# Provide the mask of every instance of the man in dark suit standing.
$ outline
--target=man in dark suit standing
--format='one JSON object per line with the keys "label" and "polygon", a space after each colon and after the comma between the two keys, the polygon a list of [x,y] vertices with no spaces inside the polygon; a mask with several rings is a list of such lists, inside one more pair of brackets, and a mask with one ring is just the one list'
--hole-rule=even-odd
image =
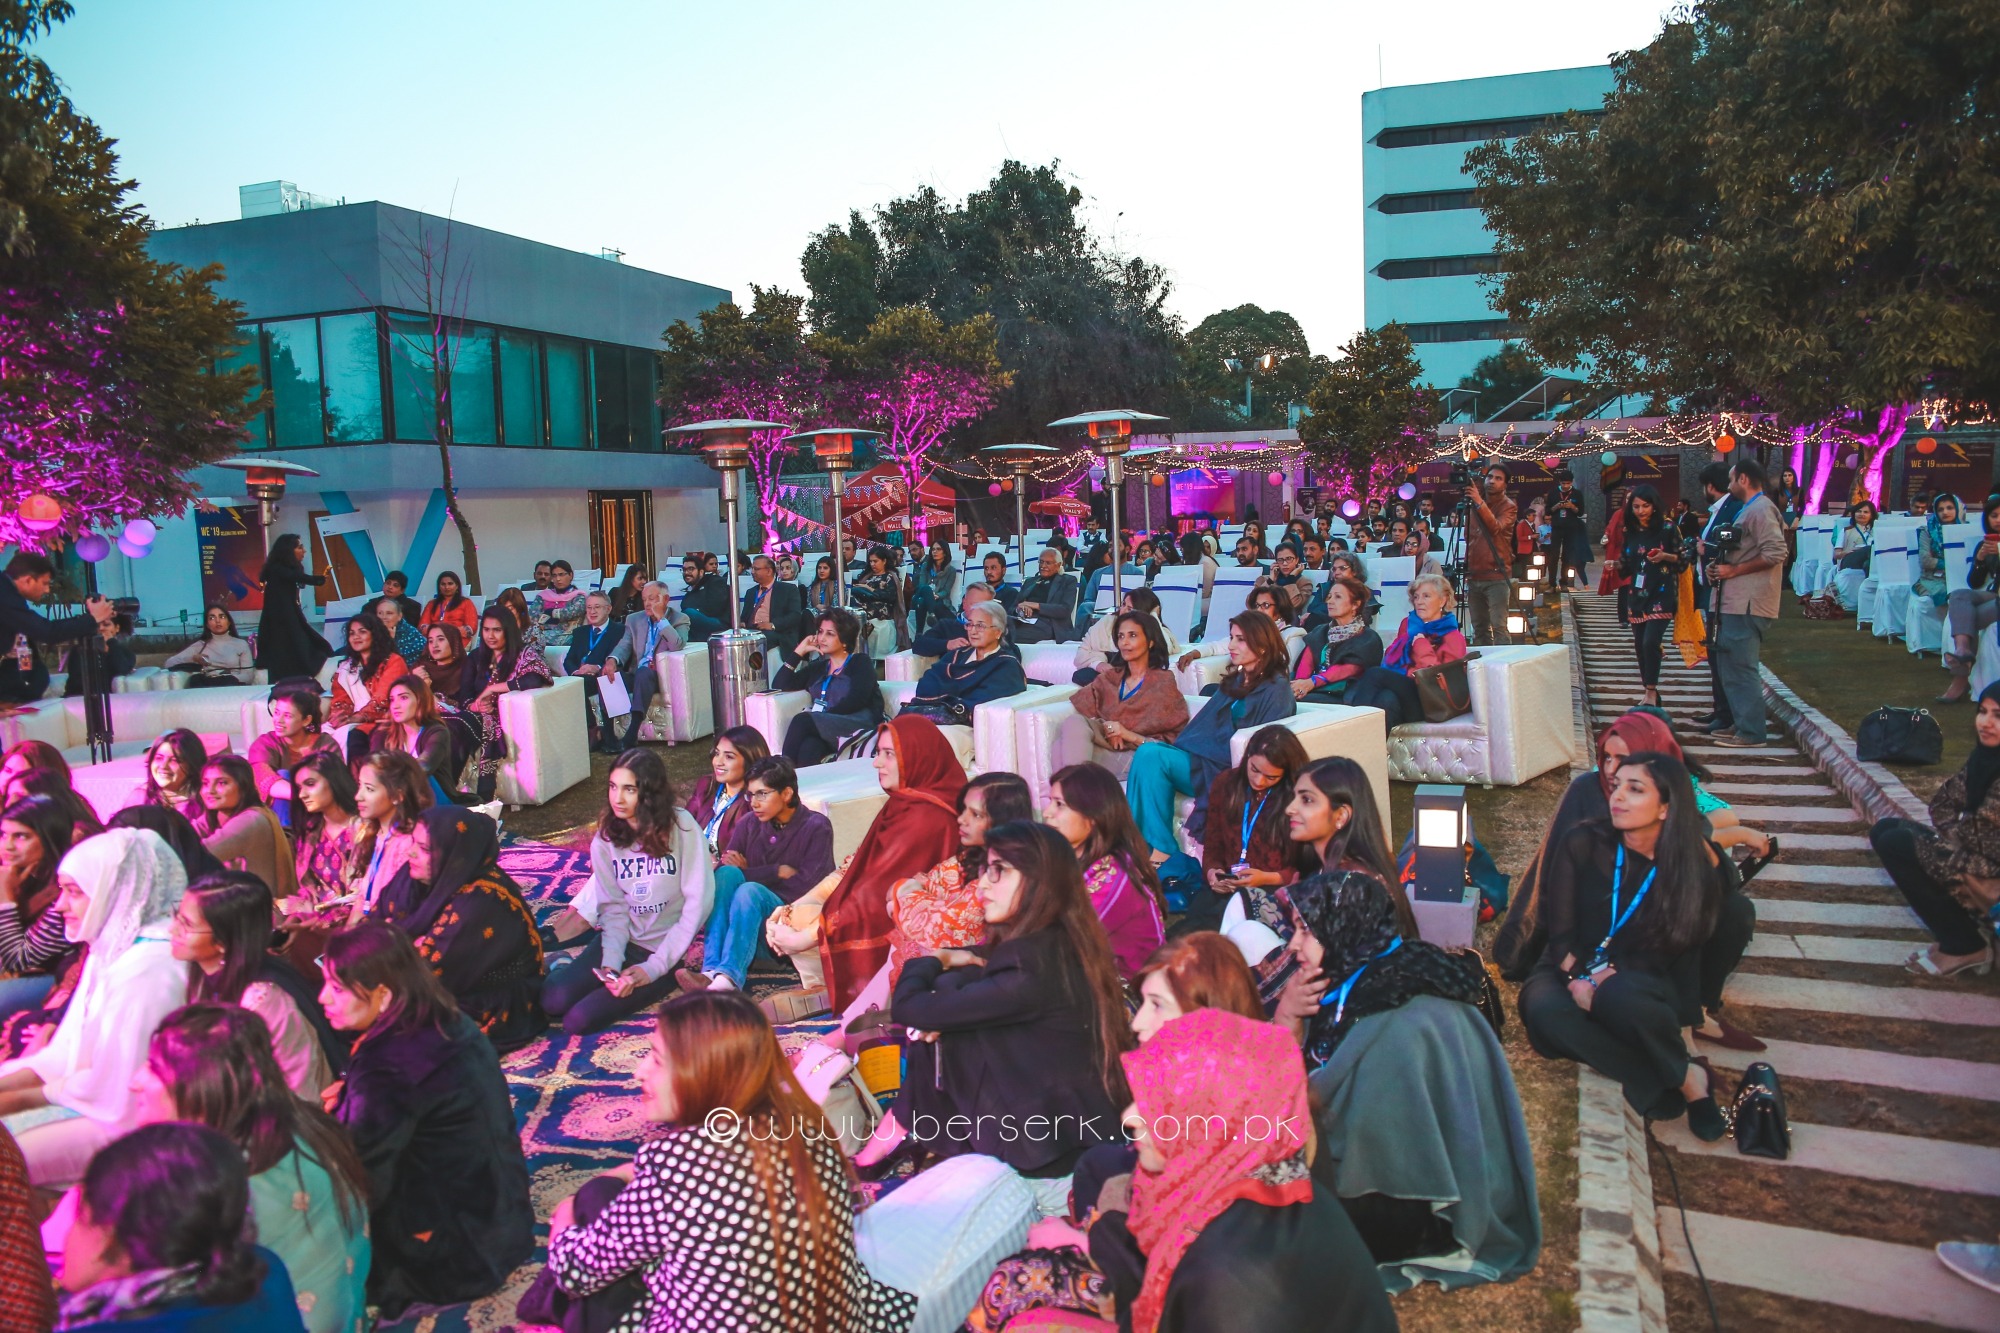
{"label": "man in dark suit standing", "polygon": [[759,554],[753,558],[751,569],[753,582],[742,598],[741,621],[744,628],[762,634],[767,647],[779,649],[787,665],[795,661],[794,649],[806,633],[804,596],[797,584],[778,579],[776,565],[770,557]]}

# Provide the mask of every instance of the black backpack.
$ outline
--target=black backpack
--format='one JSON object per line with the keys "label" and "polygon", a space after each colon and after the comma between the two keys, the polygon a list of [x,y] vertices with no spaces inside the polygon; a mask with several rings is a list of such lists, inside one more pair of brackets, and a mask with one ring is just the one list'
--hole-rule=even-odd
{"label": "black backpack", "polygon": [[1857,756],[1861,761],[1929,765],[1937,764],[1942,758],[1943,740],[1940,725],[1927,710],[1884,706],[1869,714],[1861,723],[1856,742]]}

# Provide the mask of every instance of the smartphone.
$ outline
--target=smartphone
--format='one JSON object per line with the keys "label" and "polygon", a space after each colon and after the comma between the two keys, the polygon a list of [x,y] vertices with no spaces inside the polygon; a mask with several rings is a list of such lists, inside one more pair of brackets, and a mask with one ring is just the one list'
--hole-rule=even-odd
{"label": "smartphone", "polygon": [[600,966],[593,969],[594,974],[601,981],[608,985],[619,977],[619,973]]}

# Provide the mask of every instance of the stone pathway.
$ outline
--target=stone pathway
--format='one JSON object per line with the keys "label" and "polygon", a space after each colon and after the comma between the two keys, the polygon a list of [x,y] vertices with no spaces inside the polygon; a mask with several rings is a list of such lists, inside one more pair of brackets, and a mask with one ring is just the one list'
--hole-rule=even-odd
{"label": "stone pathway", "polygon": [[[1993,978],[1945,984],[1911,976],[1901,963],[1929,939],[1868,848],[1866,822],[1776,726],[1766,747],[1735,749],[1692,742],[1686,749],[1713,774],[1709,790],[1729,800],[1742,821],[1780,838],[1784,856],[1748,886],[1759,913],[1758,937],[1726,992],[1731,1020],[1766,1039],[1769,1051],[1751,1056],[1698,1042],[1720,1072],[1765,1059],[1779,1071],[1789,1103],[1795,1150],[1786,1163],[1740,1156],[1731,1140],[1701,1145],[1680,1121],[1653,1127],[1683,1190],[1691,1252],[1660,1151],[1651,1156],[1659,1242],[1668,1277],[1672,1328],[1707,1329],[1710,1317],[1693,1278],[1696,1257],[1712,1289],[1722,1327],[1860,1329],[1923,1326],[2000,1331],[2000,1297],[1959,1279],[1938,1263],[1930,1247],[1943,1239],[1993,1240],[2000,1217],[2000,987]],[[1642,698],[1629,630],[1618,624],[1612,598],[1573,597],[1594,729]],[[1661,696],[1684,736],[1711,703],[1706,665],[1686,669],[1670,644]]]}

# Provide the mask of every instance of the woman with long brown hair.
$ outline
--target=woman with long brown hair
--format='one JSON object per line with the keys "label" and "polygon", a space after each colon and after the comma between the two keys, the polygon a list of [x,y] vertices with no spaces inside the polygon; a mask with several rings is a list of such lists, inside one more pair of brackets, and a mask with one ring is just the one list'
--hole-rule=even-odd
{"label": "woman with long brown hair", "polygon": [[1117,778],[1099,764],[1085,763],[1065,767],[1053,776],[1043,821],[1063,836],[1075,852],[1093,907],[1106,931],[1120,975],[1130,978],[1165,938],[1160,884]]}
{"label": "woman with long brown hair", "polygon": [[328,725],[337,726],[352,724],[366,730],[387,714],[389,687],[410,670],[406,661],[397,653],[393,633],[373,614],[360,614],[347,621],[346,632],[347,649],[335,671],[328,714]]}
{"label": "woman with long brown hair", "polygon": [[416,758],[440,792],[448,793],[456,775],[451,765],[453,746],[441,718],[431,687],[423,677],[412,674],[399,678],[389,687],[386,717],[369,733],[369,751],[400,751]]}
{"label": "woman with long brown hair", "polygon": [[289,898],[295,890],[293,851],[279,816],[259,799],[253,771],[247,759],[225,752],[211,757],[201,771],[201,813],[192,821],[206,848],[228,868],[245,870],[261,879],[277,898]]}
{"label": "woman with long brown hair", "polygon": [[153,805],[191,816],[199,812],[199,778],[207,757],[205,745],[197,733],[184,728],[176,728],[160,735],[147,750],[144,762],[146,777],[124,805]]}
{"label": "woman with long brown hair", "polygon": [[1187,915],[1198,925],[1219,921],[1231,895],[1242,893],[1245,913],[1285,935],[1289,933],[1280,922],[1277,900],[1299,874],[1299,848],[1287,832],[1285,812],[1292,799],[1293,785],[1311,762],[1296,734],[1286,727],[1271,724],[1252,734],[1241,761],[1217,777],[1209,792],[1210,813],[1203,840],[1202,869],[1209,892],[1191,895]]}
{"label": "woman with long brown hair", "polygon": [[545,688],[552,683],[542,654],[525,650],[514,613],[490,606],[479,619],[479,645],[469,657],[465,670],[465,689],[469,693],[477,689],[465,706],[480,726],[476,796],[481,803],[493,800],[497,787],[497,768],[507,749],[500,714],[500,698],[511,691]]}
{"label": "woman with long brown hair", "polygon": [[369,755],[357,772],[355,803],[361,824],[354,838],[347,879],[355,898],[348,915],[349,924],[358,923],[411,856],[416,824],[422,812],[434,804],[422,767],[410,756],[397,751],[382,751]]}
{"label": "woman with long brown hair", "polygon": [[719,1333],[774,1329],[795,1333],[901,1333],[914,1317],[918,1299],[874,1281],[855,1253],[848,1175],[835,1130],[799,1085],[766,1019],[741,992],[711,990],[680,996],[663,1005],[636,1073],[646,1117],[665,1130],[641,1145],[625,1181],[604,1176],[558,1206],[550,1222],[548,1266],[563,1294],[585,1298],[635,1273],[643,1283],[656,1327],[697,1327]]}
{"label": "woman with long brown hair", "polygon": [[82,961],[82,951],[67,939],[63,914],[55,908],[59,892],[55,870],[73,844],[73,824],[69,808],[51,796],[32,796],[10,804],[0,816],[0,967],[9,975],[0,984],[0,1052],[9,1057],[20,1054],[28,1039],[17,1016],[38,1025],[57,1021]]}

